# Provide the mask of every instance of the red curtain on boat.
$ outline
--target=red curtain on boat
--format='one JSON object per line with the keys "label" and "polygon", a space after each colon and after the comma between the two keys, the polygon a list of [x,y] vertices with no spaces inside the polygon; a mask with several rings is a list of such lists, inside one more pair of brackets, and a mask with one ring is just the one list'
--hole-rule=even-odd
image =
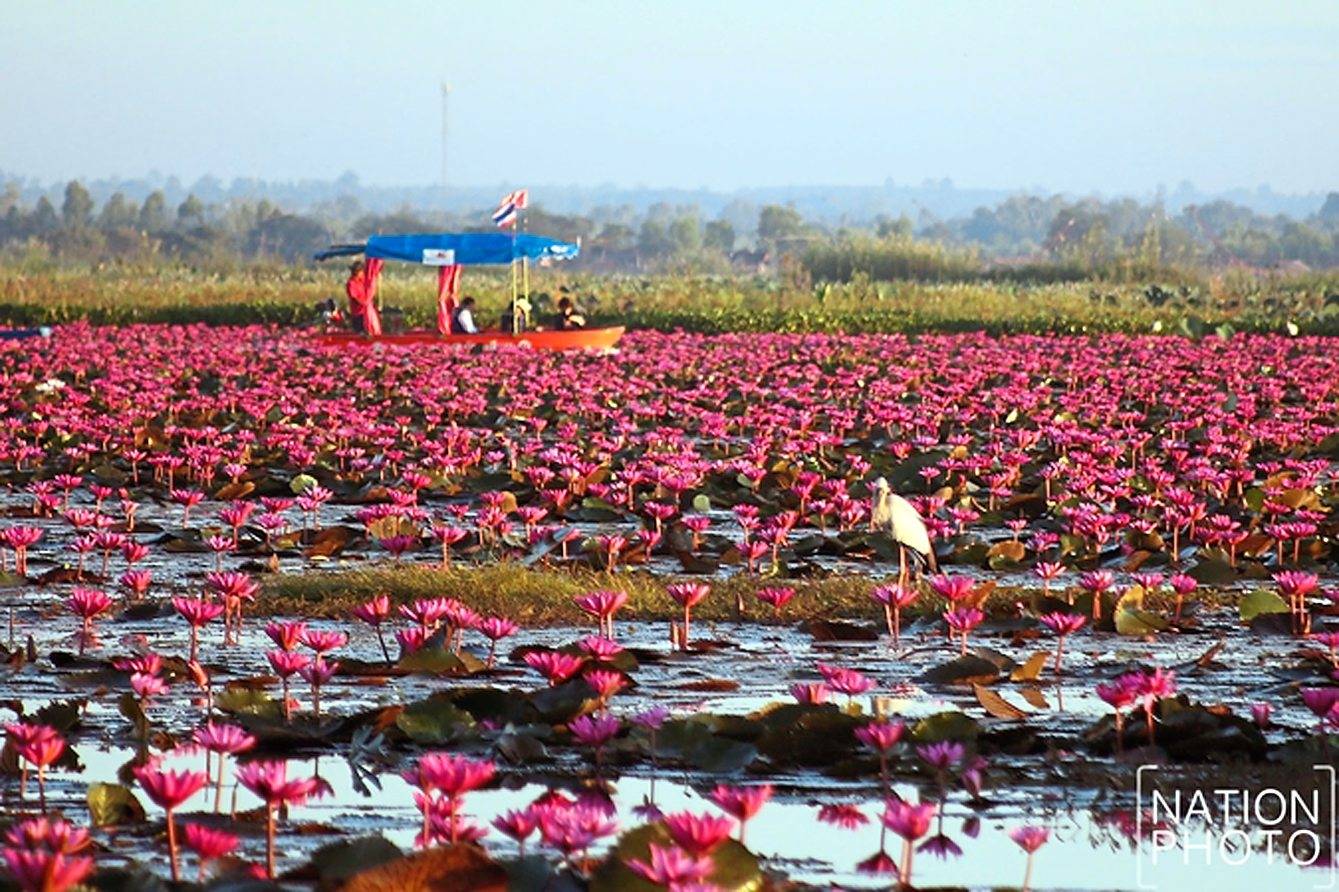
{"label": "red curtain on boat", "polygon": [[363,319],[364,331],[370,335],[380,335],[382,330],[379,312],[376,306],[375,298],[379,282],[379,275],[384,263],[381,258],[371,258],[366,261],[361,271],[351,275],[346,284],[346,291],[350,304],[350,314]]}
{"label": "red curtain on boat", "polygon": [[437,325],[439,333],[446,335],[450,333],[452,320],[456,306],[462,267],[458,264],[442,266],[438,268],[437,302],[438,304]]}

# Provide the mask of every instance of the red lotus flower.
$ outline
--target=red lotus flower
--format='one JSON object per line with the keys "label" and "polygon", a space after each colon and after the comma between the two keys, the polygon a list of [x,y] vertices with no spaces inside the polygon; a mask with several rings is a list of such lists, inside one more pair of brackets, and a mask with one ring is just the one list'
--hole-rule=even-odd
{"label": "red lotus flower", "polygon": [[856,829],[867,824],[869,819],[858,806],[850,804],[828,804],[820,807],[817,818],[820,822],[840,827],[849,830]]}
{"label": "red lotus flower", "polygon": [[86,830],[74,827],[63,820],[42,818],[23,821],[10,828],[6,833],[3,857],[15,881],[23,892],[62,892],[78,885],[93,872],[93,858],[79,854],[89,847],[90,840]]}
{"label": "red lotus flower", "polygon": [[131,599],[137,601],[142,599],[152,584],[152,573],[148,570],[128,570],[121,575],[118,580],[119,584],[130,591],[134,597]]}
{"label": "red lotus flower", "polygon": [[207,775],[202,772],[164,770],[152,764],[134,768],[135,776],[150,799],[165,809],[172,878],[174,882],[180,879],[178,849],[174,811],[196,794],[208,781]]}
{"label": "red lotus flower", "polygon": [[237,848],[238,837],[225,831],[194,824],[187,824],[183,829],[186,846],[196,853],[199,862],[197,882],[203,883],[207,864],[231,853]]}
{"label": "red lotus flower", "polygon": [[938,595],[948,601],[950,605],[955,605],[971,596],[975,588],[975,583],[971,578],[963,576],[950,576],[942,574],[930,578],[929,582],[932,590]]}
{"label": "red lotus flower", "polygon": [[81,619],[82,625],[79,637],[79,653],[84,653],[86,643],[93,641],[92,628],[93,620],[112,607],[112,600],[103,591],[77,587],[66,601],[67,609]]}
{"label": "red lotus flower", "polygon": [[174,597],[172,601],[174,608],[190,624],[190,637],[189,662],[197,659],[199,629],[223,614],[225,609],[224,605],[199,598],[181,597]]}
{"label": "red lotus flower", "polygon": [[490,616],[481,621],[479,625],[479,630],[490,642],[489,653],[487,659],[487,668],[491,668],[495,665],[497,644],[502,639],[514,635],[520,628],[518,624],[506,618],[497,616]]}
{"label": "red lotus flower", "polygon": [[817,667],[819,671],[824,677],[829,688],[852,697],[862,694],[874,688],[875,682],[857,671],[820,663]]}
{"label": "red lotus flower", "polygon": [[576,606],[586,613],[597,618],[599,622],[599,634],[613,640],[613,616],[628,602],[628,596],[625,592],[609,590],[599,590],[589,594],[577,597],[575,601]]}
{"label": "red lotus flower", "polygon": [[870,591],[870,596],[875,602],[883,606],[887,628],[893,647],[896,648],[900,646],[901,611],[912,604],[920,594],[910,586],[898,584],[878,585]]}
{"label": "red lotus flower", "polygon": [[637,859],[627,859],[624,863],[635,873],[654,885],[671,889],[683,889],[688,884],[698,883],[708,878],[714,870],[714,863],[709,857],[693,856],[677,846],[660,844],[653,842],[649,846],[649,859],[645,861]]}
{"label": "red lotus flower", "polygon": [[583,715],[569,722],[568,729],[575,740],[594,749],[597,768],[602,764],[604,746],[618,734],[622,726],[621,720],[614,716],[605,713],[600,715]]}
{"label": "red lotus flower", "polygon": [[914,804],[908,801],[899,799],[890,799],[885,802],[885,810],[882,816],[882,822],[885,827],[904,840],[901,864],[898,873],[901,881],[910,886],[912,873],[913,843],[928,833],[931,822],[938,811],[938,806],[934,803],[926,803]]}
{"label": "red lotus flower", "polygon": [[1051,832],[1046,828],[1033,826],[1022,826],[1012,829],[1009,833],[1010,838],[1027,853],[1027,860],[1024,877],[1021,887],[1024,891],[1030,889],[1034,855],[1036,851],[1048,841]]}
{"label": "red lotus flower", "polygon": [[407,781],[425,792],[441,792],[450,797],[457,798],[466,793],[484,787],[493,777],[496,770],[495,765],[489,761],[473,760],[452,754],[442,753],[429,753],[421,757],[415,768],[404,775]]}
{"label": "red lotus flower", "polygon": [[355,618],[369,625],[374,629],[385,660],[388,664],[392,662],[384,635],[383,625],[390,615],[390,600],[387,594],[378,594],[368,601],[354,607],[351,612]]}
{"label": "red lotus flower", "polygon": [[169,685],[158,676],[141,672],[131,674],[131,687],[137,698],[144,702],[164,694],[169,690]]}
{"label": "red lotus flower", "polygon": [[492,821],[492,826],[500,832],[517,842],[520,850],[520,856],[524,857],[526,840],[534,833],[538,826],[539,820],[533,809],[528,808],[523,810],[511,810],[500,815]]}
{"label": "red lotus flower", "polygon": [[782,609],[794,598],[796,593],[794,589],[787,587],[766,587],[756,591],[756,596],[759,600],[773,608],[774,615],[779,617]]}
{"label": "red lotus flower", "polygon": [[301,642],[321,656],[344,645],[348,643],[348,636],[345,632],[326,630],[305,630],[301,637]]}
{"label": "red lotus flower", "polygon": [[[1009,837],[1027,853],[1032,854],[1048,841],[1050,833],[1047,828],[1032,826],[1022,826],[1009,830]],[[1024,887],[1028,885],[1025,880]]]}
{"label": "red lotus flower", "polygon": [[266,633],[275,644],[284,651],[293,651],[300,645],[307,630],[306,624],[302,622],[281,622],[275,621],[267,624],[265,628]]}
{"label": "red lotus flower", "polygon": [[854,733],[859,740],[871,749],[881,754],[889,752],[902,738],[905,732],[905,724],[900,721],[893,721],[875,720],[857,728]]}
{"label": "red lotus flower", "polygon": [[299,779],[289,779],[287,775],[287,763],[282,761],[257,761],[240,766],[235,773],[238,782],[257,796],[264,802],[267,810],[267,876],[272,879],[275,874],[275,812],[282,806],[295,806],[303,804],[310,798],[331,792],[329,784],[318,777]]}
{"label": "red lotus flower", "polygon": [[1086,617],[1079,614],[1054,612],[1045,614],[1040,617],[1041,623],[1051,629],[1057,636],[1057,643],[1054,662],[1054,670],[1056,674],[1060,674],[1064,642],[1067,636],[1083,628],[1087,621]]}
{"label": "red lotus flower", "polygon": [[544,843],[554,848],[569,859],[589,848],[596,840],[614,833],[617,829],[617,824],[605,810],[596,807],[577,805],[559,806],[555,805],[538,810],[541,837]]}
{"label": "red lotus flower", "polygon": [[598,694],[602,703],[607,701],[611,697],[627,685],[627,679],[623,674],[615,670],[601,669],[589,669],[581,676]]}
{"label": "red lotus flower", "polygon": [[580,669],[586,660],[582,657],[559,651],[532,651],[525,654],[523,658],[526,664],[540,672],[548,681],[551,686],[556,686],[574,676]]}
{"label": "red lotus flower", "polygon": [[666,586],[666,593],[683,609],[683,624],[680,645],[682,649],[687,649],[689,640],[692,608],[703,601],[710,592],[710,587],[704,583],[675,583]]}
{"label": "red lotus flower", "polygon": [[445,835],[451,843],[459,842],[463,828],[459,820],[460,801],[465,794],[483,787],[492,780],[496,770],[494,764],[445,753],[430,753],[423,756],[413,769],[404,773],[405,780],[422,791],[415,797],[423,816],[422,840],[425,847],[436,834],[432,833],[433,814],[445,813],[447,826]]}
{"label": "red lotus flower", "polygon": [[740,843],[744,843],[746,825],[762,808],[773,794],[773,785],[767,784],[745,787],[718,784],[713,790],[709,797],[715,804],[739,823]]}
{"label": "red lotus flower", "polygon": [[805,684],[797,683],[790,686],[791,693],[798,703],[805,705],[820,705],[826,702],[831,690],[824,683],[811,683]]}
{"label": "red lotus flower", "polygon": [[15,571],[20,576],[27,576],[27,553],[30,548],[42,539],[44,532],[41,527],[20,525],[6,528],[0,535],[0,540],[15,552]]}
{"label": "red lotus flower", "polygon": [[695,857],[707,856],[728,839],[733,828],[733,824],[731,820],[710,815],[700,815],[685,811],[666,815],[663,822],[672,840],[681,848]]}
{"label": "red lotus flower", "polygon": [[150,765],[134,768],[135,776],[151,800],[167,810],[174,810],[203,788],[207,780],[206,774],[200,772],[166,770]]}
{"label": "red lotus flower", "polygon": [[45,788],[45,777],[46,769],[57,762],[66,750],[66,742],[61,734],[55,729],[49,726],[37,724],[14,723],[5,726],[6,733],[20,758],[37,768],[39,791],[39,800],[42,810],[46,811]]}
{"label": "red lotus flower", "polygon": [[354,607],[351,612],[354,617],[373,627],[378,627],[388,619],[390,614],[390,600],[387,594],[378,594],[368,601]]}
{"label": "red lotus flower", "polygon": [[315,716],[319,721],[321,714],[321,705],[320,694],[321,686],[330,680],[337,672],[340,665],[338,661],[328,661],[318,654],[316,658],[299,668],[298,672],[304,680],[308,682],[312,689],[313,710]]}
{"label": "red lotus flower", "polygon": [[236,643],[240,636],[244,605],[254,600],[259,590],[259,584],[243,573],[232,571],[214,571],[206,575],[207,586],[218,594],[225,606],[224,643]]}

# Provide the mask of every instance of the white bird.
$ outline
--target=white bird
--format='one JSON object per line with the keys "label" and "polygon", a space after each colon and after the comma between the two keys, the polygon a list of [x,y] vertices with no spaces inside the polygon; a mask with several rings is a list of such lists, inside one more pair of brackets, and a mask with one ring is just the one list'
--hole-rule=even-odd
{"label": "white bird", "polygon": [[928,531],[923,520],[913,505],[904,498],[892,492],[886,478],[880,477],[874,482],[871,510],[871,528],[885,530],[898,545],[899,563],[898,583],[905,585],[907,580],[906,549],[910,549],[925,558],[931,567],[935,569],[935,558]]}

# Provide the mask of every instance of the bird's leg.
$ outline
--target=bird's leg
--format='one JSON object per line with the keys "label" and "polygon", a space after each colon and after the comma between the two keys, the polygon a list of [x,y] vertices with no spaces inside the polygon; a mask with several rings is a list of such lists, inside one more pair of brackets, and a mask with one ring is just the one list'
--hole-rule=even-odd
{"label": "bird's leg", "polygon": [[900,541],[898,544],[898,582],[900,586],[906,586],[907,580],[906,554],[905,547]]}

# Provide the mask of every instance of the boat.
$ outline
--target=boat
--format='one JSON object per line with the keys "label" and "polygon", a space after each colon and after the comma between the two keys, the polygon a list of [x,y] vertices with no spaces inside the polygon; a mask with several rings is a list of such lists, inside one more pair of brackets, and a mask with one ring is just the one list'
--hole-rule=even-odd
{"label": "boat", "polygon": [[47,326],[21,328],[0,329],[0,341],[13,340],[25,340],[33,338],[50,338],[53,330]]}
{"label": "boat", "polygon": [[[452,332],[463,266],[508,264],[512,271],[512,319],[516,319],[518,302],[529,297],[529,264],[546,265],[578,256],[580,244],[514,230],[510,233],[424,233],[370,236],[364,243],[334,245],[314,255],[317,262],[339,257],[365,257],[364,263],[355,265],[346,288],[363,330],[322,331],[313,334],[314,341],[329,347],[361,347],[375,345],[420,345],[443,344],[503,346],[509,345],[540,350],[613,350],[626,329],[621,326],[597,328],[481,331],[474,333]],[[382,331],[377,295],[381,270],[387,260],[434,267],[438,270],[436,330]]]}
{"label": "boat", "polygon": [[319,333],[314,338],[320,345],[332,347],[367,347],[384,344],[408,346],[431,345],[485,345],[495,347],[510,346],[541,350],[609,350],[614,348],[625,331],[624,326],[562,330],[533,330],[514,334],[502,331],[482,332],[471,334],[444,334],[425,330],[383,334],[376,336],[344,331]]}

